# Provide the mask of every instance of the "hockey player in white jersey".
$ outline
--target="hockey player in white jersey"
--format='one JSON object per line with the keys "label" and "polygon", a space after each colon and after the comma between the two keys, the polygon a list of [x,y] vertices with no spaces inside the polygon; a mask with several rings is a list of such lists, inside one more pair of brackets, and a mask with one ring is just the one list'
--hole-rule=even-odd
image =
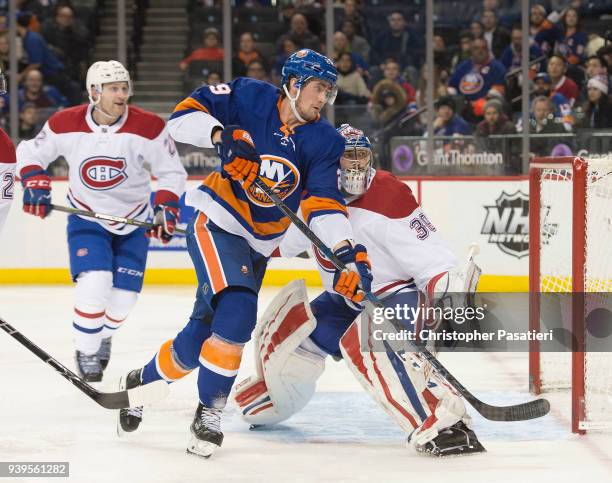
{"label": "hockey player in white jersey", "polygon": [[35,139],[21,142],[17,149],[17,167],[24,187],[23,210],[44,219],[51,212],[51,181],[46,171],[47,165],[62,155],[69,165],[69,183],[68,202],[75,208],[145,221],[151,216],[151,178],[146,163],[157,180],[157,189],[153,202],[154,228],[147,233],[144,228],[69,215],[67,228],[71,275],[76,284],[73,323],[77,367],[83,379],[93,382],[100,381],[110,357],[112,335],[122,324],[134,306],[142,286],[149,242],[147,236],[157,237],[166,243],[172,238],[179,213],[179,199],[184,191],[186,175],[175,146],[161,117],[128,104],[133,89],[129,73],[120,62],[111,60],[93,63],[87,72],[86,85],[90,103],[59,111],[50,118]]}
{"label": "hockey player in white jersey", "polygon": [[[329,290],[334,267],[317,249],[313,249],[326,290],[309,304],[303,281],[291,282],[272,302],[259,322],[254,337],[257,374],[241,382],[236,388],[234,398],[241,410],[243,419],[254,426],[275,424],[288,418],[304,407],[314,393],[316,382],[324,370],[326,356],[342,358],[363,387],[409,436],[409,443],[419,451],[441,456],[485,451],[470,428],[470,421],[461,397],[416,354],[394,351],[386,344],[373,348],[372,323],[360,323],[359,315],[362,308]],[[442,238],[414,198],[409,187],[387,172],[371,168],[371,144],[361,131],[344,124],[339,130],[346,140],[345,153],[341,161],[339,181],[347,202],[350,222],[357,242],[366,246],[373,265],[372,290],[384,298],[386,307],[434,304],[449,291],[461,292],[474,290],[477,279],[468,279],[457,269],[457,262],[446,241]],[[306,249],[310,243],[301,232],[292,225],[280,247],[280,256],[292,257]],[[412,329],[410,322],[423,323],[418,321],[403,321]]]}
{"label": "hockey player in white jersey", "polygon": [[[0,233],[1,233],[12,202],[16,159],[14,146],[11,140],[4,130],[0,129]],[[6,94],[6,82],[3,74],[0,70],[0,95]]]}

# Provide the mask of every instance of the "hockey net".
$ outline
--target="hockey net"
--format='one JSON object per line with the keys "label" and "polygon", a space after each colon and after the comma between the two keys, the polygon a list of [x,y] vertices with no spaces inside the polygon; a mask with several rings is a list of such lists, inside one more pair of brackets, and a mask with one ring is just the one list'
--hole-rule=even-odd
{"label": "hockey net", "polygon": [[[559,352],[541,352],[539,342],[531,343],[529,363],[530,389],[537,394],[543,391],[572,388],[572,430],[579,433],[596,429],[612,429],[612,352],[598,352],[590,349],[596,346],[594,337],[609,332],[612,283],[612,156],[604,158],[587,160],[573,157],[535,158],[530,166],[530,329],[545,330],[558,323],[556,335],[566,335],[566,342],[560,342]],[[562,346],[571,347],[571,351],[561,352]],[[567,293],[566,297],[552,296]]]}

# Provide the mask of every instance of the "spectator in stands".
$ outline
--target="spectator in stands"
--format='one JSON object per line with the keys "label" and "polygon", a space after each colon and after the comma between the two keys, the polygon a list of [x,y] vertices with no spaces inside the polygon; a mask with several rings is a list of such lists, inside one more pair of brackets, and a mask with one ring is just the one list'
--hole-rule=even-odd
{"label": "spectator in stands", "polygon": [[582,107],[583,113],[583,117],[579,127],[585,128],[600,129],[612,129],[612,102],[609,95],[609,88],[608,79],[602,75],[597,75],[589,79],[587,86],[587,100]]}
{"label": "spectator in stands", "polygon": [[18,130],[20,139],[32,139],[37,135],[38,129],[37,122],[38,124],[38,112],[36,106],[30,103],[26,103],[21,110],[19,114],[19,130]]}
{"label": "spectator in stands", "polygon": [[562,36],[560,29],[550,22],[546,17],[546,9],[541,5],[534,5],[531,7],[530,26],[530,32],[531,38],[542,50],[546,54],[553,52],[557,41],[561,40]]}
{"label": "spectator in stands", "polygon": [[[554,118],[554,108],[549,98],[544,96],[538,96],[532,102],[531,108],[532,110],[530,119],[531,125],[530,133],[542,135],[547,134],[566,134],[565,128]],[[553,137],[539,136],[530,138],[530,152],[538,156],[544,156],[549,155],[554,147],[560,144],[566,144],[567,140],[563,138]]]}
{"label": "spectator in stands", "polygon": [[246,76],[252,78],[263,81],[269,82],[270,80],[264,63],[260,60],[253,60],[247,67]]}
{"label": "spectator in stands", "polygon": [[[2,33],[0,36],[0,69],[7,79],[7,82],[10,82],[9,76],[10,64],[10,43],[8,33]],[[17,68],[18,73],[17,78],[17,83],[20,84],[28,64],[24,59],[23,50],[20,43],[18,43],[17,56],[18,63]]]}
{"label": "spectator in stands", "polygon": [[557,54],[553,54],[548,60],[547,71],[549,75],[555,92],[559,92],[567,98],[571,106],[573,106],[579,96],[579,89],[575,82],[565,75],[567,66],[566,63],[565,58]]}
{"label": "spectator in stands", "polygon": [[363,78],[354,65],[352,55],[348,52],[343,52],[336,61],[336,67],[338,71],[338,78],[337,82],[338,90],[338,95],[335,104],[344,105],[367,104],[371,96],[371,94]]}
{"label": "spectator in stands", "polygon": [[370,53],[371,63],[379,65],[382,70],[382,64],[389,58],[396,58],[400,63],[402,70],[407,66],[418,66],[421,58],[422,40],[407,26],[404,15],[401,11],[397,10],[391,13],[388,18],[389,26],[378,35],[373,43],[373,47]]}
{"label": "spectator in stands", "polygon": [[583,65],[586,55],[586,46],[588,39],[587,34],[580,29],[578,11],[574,8],[566,9],[561,18],[561,23],[564,29],[563,36],[557,43],[555,48],[555,52],[563,56],[570,65]]}
{"label": "spectator in stands", "polygon": [[587,58],[585,64],[585,69],[587,80],[597,75],[603,75],[608,76],[608,69],[607,64],[605,60],[602,56],[596,55],[592,55]]}
{"label": "spectator in stands", "polygon": [[510,34],[505,28],[498,26],[497,17],[494,11],[490,10],[485,10],[481,16],[481,21],[484,30],[483,35],[484,39],[486,40],[490,51],[496,59],[499,59],[503,51],[508,45],[511,39]]}
{"label": "spectator in stands", "polygon": [[203,47],[196,49],[187,57],[180,62],[179,65],[180,70],[185,71],[188,69],[190,63],[196,61],[205,61],[218,62],[223,61],[224,51],[220,44],[220,35],[218,29],[211,27],[204,30],[203,35]]}
{"label": "spectator in stands", "polygon": [[41,72],[35,69],[31,69],[26,73],[24,78],[23,87],[18,90],[18,95],[20,106],[26,104],[33,104],[37,109],[46,108],[62,108],[68,106],[68,100],[53,86],[44,85],[43,76]]}
{"label": "spectator in stands", "polygon": [[290,37],[297,44],[297,48],[308,48],[317,51],[321,51],[321,42],[319,38],[309,30],[308,20],[304,14],[297,12],[292,15],[290,23],[290,30],[279,38],[277,42],[278,51],[281,52],[284,50],[284,40]]}
{"label": "spectator in stands", "polygon": [[[337,23],[338,29],[344,31],[343,23],[346,21],[352,22],[355,34],[365,39],[370,39],[370,33],[366,17],[360,9],[358,8],[356,0],[345,0],[343,10],[339,14],[339,19]],[[344,33],[348,36],[351,37],[347,32]],[[368,56],[364,56],[365,59]]]}
{"label": "spectator in stands", "polygon": [[17,31],[22,40],[23,46],[28,58],[29,64],[27,70],[34,69],[40,70],[47,82],[56,87],[64,94],[69,101],[71,105],[78,104],[82,101],[82,93],[79,84],[69,78],[65,71],[65,65],[55,56],[42,36],[36,32],[31,31],[28,26],[31,18],[31,14],[20,14],[17,20]]}
{"label": "spectator in stands", "polygon": [[505,143],[500,139],[490,139],[490,135],[501,135],[516,134],[516,130],[514,125],[508,118],[503,111],[502,104],[498,99],[491,99],[486,102],[484,109],[484,119],[476,127],[474,134],[476,147],[478,151],[498,152],[501,151]]}
{"label": "spectator in stands", "polygon": [[[434,65],[434,90],[433,95],[434,101],[441,97],[448,95],[448,72],[437,65]],[[419,79],[419,84],[417,94],[417,103],[418,107],[422,107],[426,106],[427,75],[427,67],[424,63],[420,70]]]}
{"label": "spectator in stands", "polygon": [[291,37],[288,37],[283,40],[282,52],[276,56],[272,73],[274,82],[277,85],[280,81],[282,68],[285,62],[290,55],[298,49],[296,40]]}
{"label": "spectator in stands", "polygon": [[534,90],[530,98],[532,100],[537,97],[542,96],[549,98],[553,107],[555,118],[561,120],[567,132],[571,132],[575,123],[572,107],[569,101],[562,93],[554,91],[552,88],[552,82],[549,75],[546,73],[538,73],[534,81]]}
{"label": "spectator in stands", "polygon": [[455,113],[455,103],[451,96],[445,96],[438,99],[435,105],[436,111],[436,115],[433,122],[434,134],[436,136],[470,135],[472,130],[469,124],[459,115]]}
{"label": "spectator in stands", "polygon": [[205,85],[214,86],[219,84],[222,83],[222,77],[220,73],[214,70],[207,73],[205,80]]}
{"label": "spectator in stands", "polygon": [[69,76],[76,80],[82,80],[88,64],[89,51],[91,47],[89,39],[89,32],[85,26],[77,19],[75,19],[75,13],[72,6],[68,4],[61,4],[56,8],[55,17],[46,19],[42,24],[41,33],[48,43],[59,51],[61,59],[65,65]]}
{"label": "spectator in stands", "polygon": [[470,30],[464,30],[460,32],[459,41],[459,50],[453,57],[451,63],[451,70],[454,70],[459,63],[470,58],[471,56],[471,47],[474,36]]}
{"label": "spectator in stands", "polygon": [[366,63],[370,61],[370,46],[366,38],[356,33],[355,24],[352,20],[346,19],[340,23],[340,29],[347,37],[349,41],[349,48],[351,52],[360,55],[366,62]]}
{"label": "spectator in stands", "polygon": [[[520,68],[521,67],[522,45],[522,28],[519,26],[513,26],[511,33],[511,43],[503,51],[499,60],[505,66],[508,71]],[[537,44],[530,42],[529,53],[530,62],[543,56],[543,52]],[[540,63],[531,66],[530,69],[533,73],[533,77],[540,68]]]}
{"label": "spectator in stands", "polygon": [[387,79],[382,79],[375,87],[372,94],[372,103],[370,110],[373,119],[378,122],[381,126],[385,126],[392,122],[397,116],[405,112],[406,105],[406,95],[404,90],[395,82]]}
{"label": "spectator in stands", "polygon": [[505,93],[505,78],[506,70],[503,64],[496,60],[491,58],[486,40],[481,38],[472,41],[472,54],[471,58],[459,64],[451,76],[449,83],[449,94],[454,95],[462,94],[469,103],[464,112],[464,117],[471,122],[477,122],[482,118],[485,102],[488,97],[502,97]]}
{"label": "spectator in stands", "polygon": [[444,39],[441,35],[433,35],[434,64],[441,66],[444,70],[449,70],[451,66],[451,62],[450,53],[446,46]]}
{"label": "spectator in stands", "polygon": [[387,79],[397,83],[406,93],[406,102],[410,108],[416,107],[416,90],[402,75],[400,69],[400,64],[393,58],[387,60],[383,66],[383,75],[384,79]]}
{"label": "spectator in stands", "polygon": [[360,73],[361,74],[367,73],[368,66],[365,60],[358,54],[350,51],[350,44],[347,36],[341,31],[336,31],[333,35],[333,44],[334,52],[332,57],[337,60],[341,54],[346,52],[350,54],[352,58],[353,63]]}
{"label": "spectator in stands", "polygon": [[472,21],[470,25],[470,30],[472,34],[473,39],[478,39],[483,38],[484,34],[484,28],[481,22],[479,21]]}
{"label": "spectator in stands", "polygon": [[256,43],[253,34],[250,32],[244,32],[240,37],[238,50],[234,55],[233,64],[232,68],[234,77],[245,76],[246,74],[248,65],[252,62],[256,60],[265,65],[265,61],[263,57],[256,47]]}

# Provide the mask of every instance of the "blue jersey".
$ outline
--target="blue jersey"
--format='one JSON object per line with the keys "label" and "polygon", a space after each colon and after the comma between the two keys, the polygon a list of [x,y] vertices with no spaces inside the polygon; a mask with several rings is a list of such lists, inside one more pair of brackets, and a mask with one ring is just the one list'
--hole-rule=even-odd
{"label": "blue jersey", "polygon": [[481,65],[475,64],[470,58],[458,64],[450,79],[449,85],[454,88],[467,99],[471,101],[484,98],[493,87],[502,94],[505,92],[505,78],[506,70],[503,64],[496,60],[491,60]]}
{"label": "blue jersey", "polygon": [[[338,188],[337,172],[344,149],[344,140],[328,122],[321,118],[292,129],[282,123],[279,114],[281,98],[279,89],[267,83],[247,78],[237,78],[229,84],[201,87],[177,105],[168,123],[170,132],[181,130],[183,125],[188,127],[185,131],[196,131],[195,126],[182,123],[182,119],[195,113],[205,123],[211,118],[200,114],[207,113],[222,125],[238,125],[249,132],[262,161],[259,173],[269,187],[273,189],[294,212],[300,205],[309,225],[319,216],[339,214],[345,219],[347,213],[344,200]],[[291,222],[254,184],[246,192],[240,184],[219,172],[214,172],[207,177],[199,188],[187,194],[186,203],[207,214],[212,221],[223,229],[246,238],[251,247],[267,256],[277,247]],[[350,237],[350,229],[333,240],[324,240],[331,244]],[[206,145],[202,141],[191,144]],[[181,142],[186,138],[175,136]]]}

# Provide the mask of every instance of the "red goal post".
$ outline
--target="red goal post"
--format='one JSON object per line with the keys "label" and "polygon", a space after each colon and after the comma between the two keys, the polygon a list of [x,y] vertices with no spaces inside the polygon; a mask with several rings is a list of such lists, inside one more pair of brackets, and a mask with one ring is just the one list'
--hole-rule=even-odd
{"label": "red goal post", "polygon": [[574,337],[571,353],[542,352],[538,341],[531,341],[529,359],[529,382],[531,391],[538,394],[545,390],[572,388],[572,431],[583,434],[587,429],[612,429],[612,353],[589,351],[587,332],[587,313],[593,309],[593,300],[609,310],[610,298],[607,293],[612,292],[612,156],[596,159],[586,159],[578,157],[559,157],[535,158],[530,162],[529,179],[530,201],[529,251],[530,329],[539,331],[542,320],[541,308],[543,300],[551,293],[572,293],[571,302],[563,313]]}

